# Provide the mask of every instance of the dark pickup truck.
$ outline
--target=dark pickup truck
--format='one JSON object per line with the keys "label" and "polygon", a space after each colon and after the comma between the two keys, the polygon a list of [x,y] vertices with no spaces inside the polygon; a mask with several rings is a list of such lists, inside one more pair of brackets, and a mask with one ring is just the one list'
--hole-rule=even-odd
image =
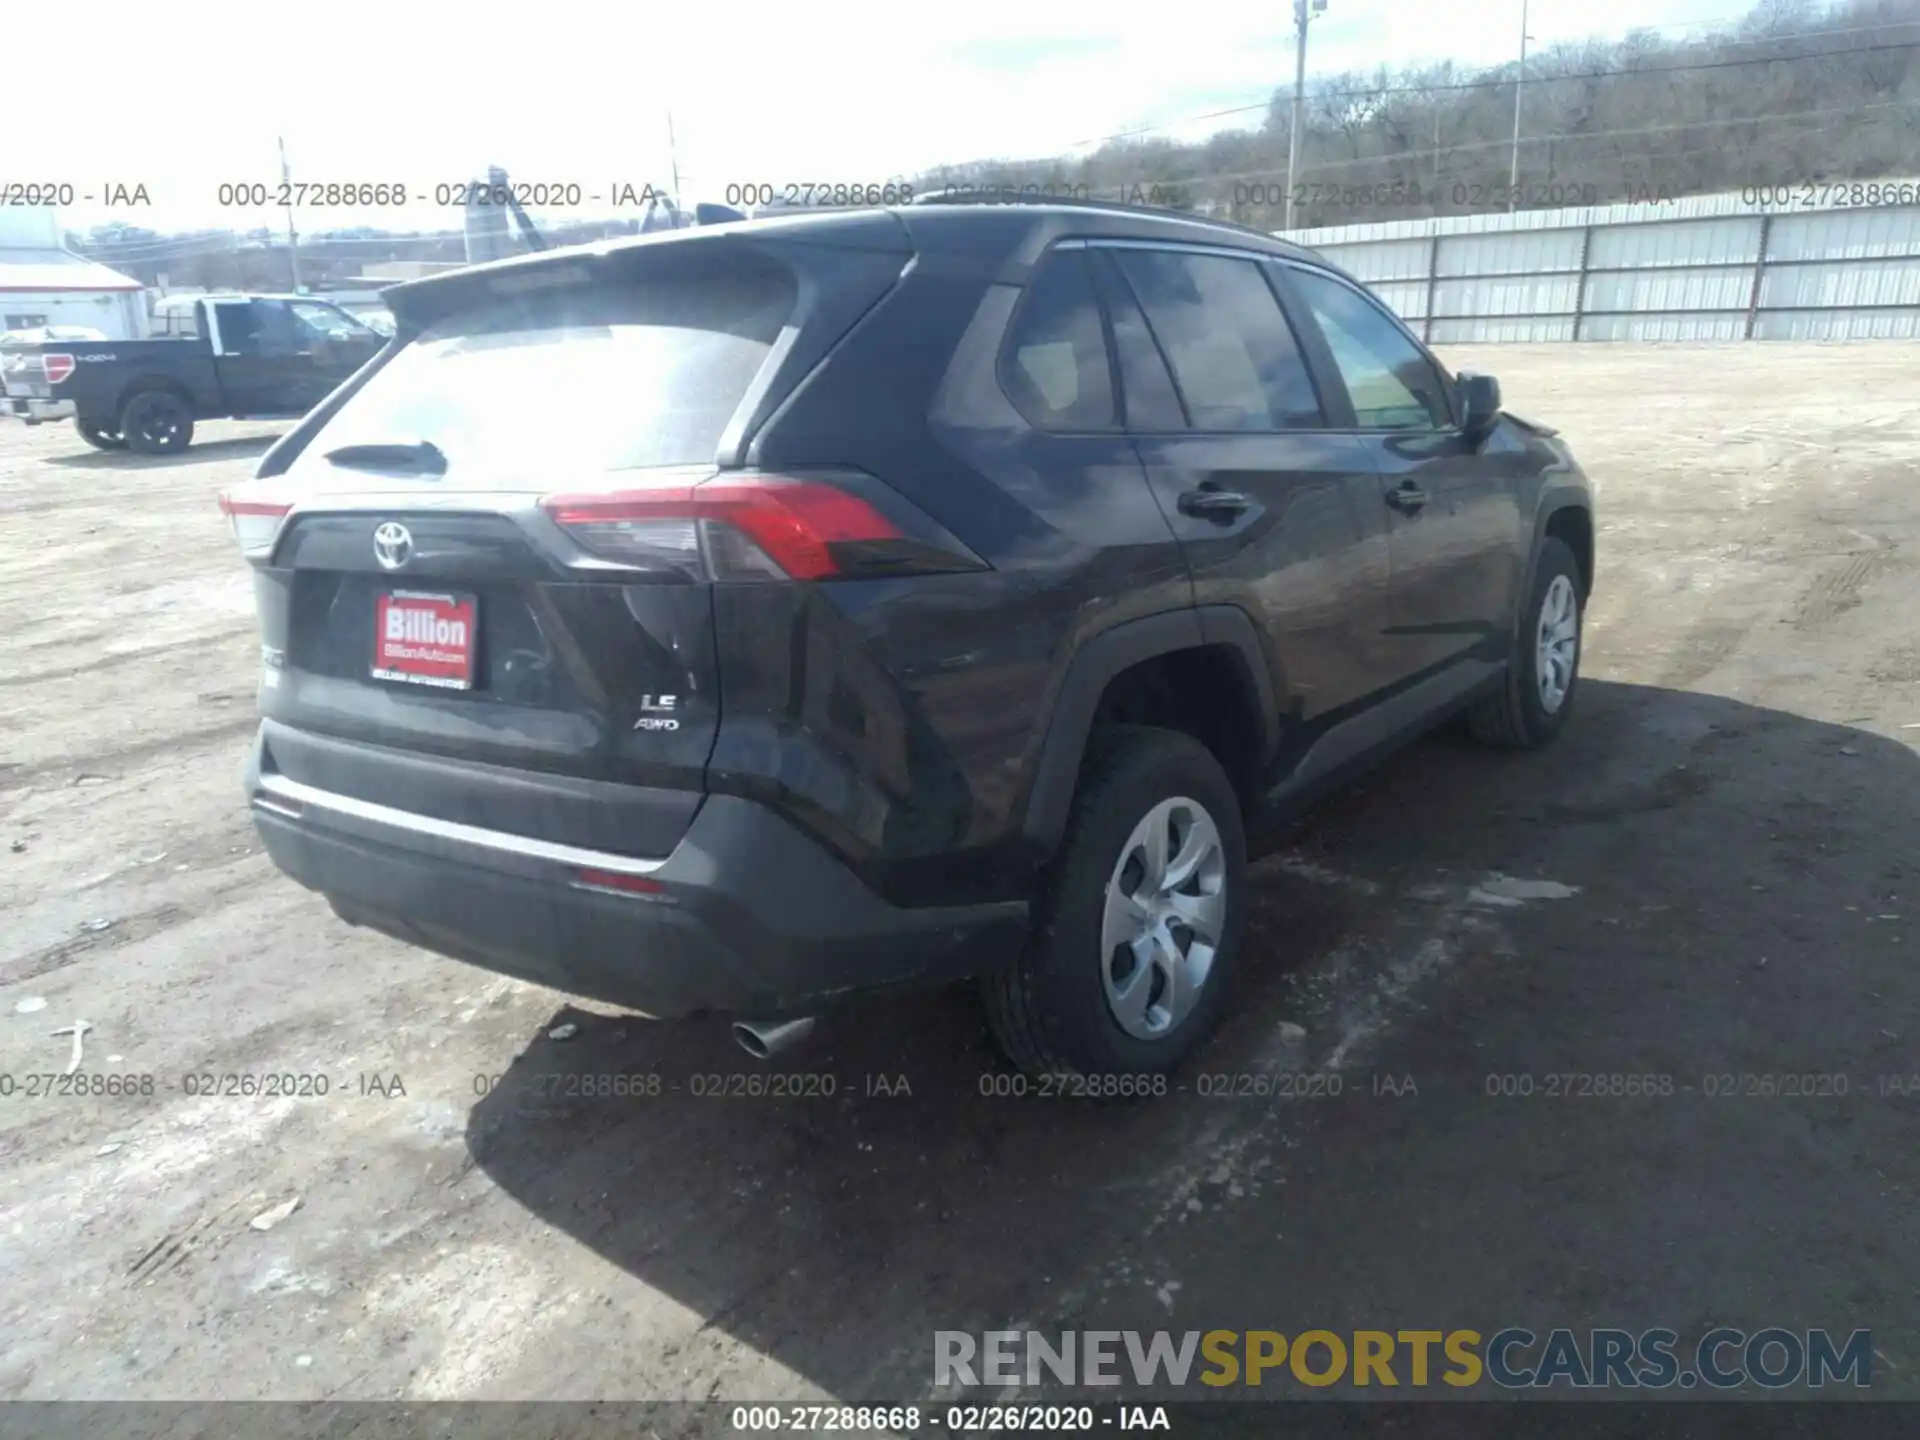
{"label": "dark pickup truck", "polygon": [[155,305],[152,338],[134,341],[93,341],[0,345],[0,414],[32,424],[72,417],[81,436],[96,447],[156,454],[181,450],[190,445],[196,420],[212,418],[269,419],[303,416],[379,351],[387,339],[339,307],[305,295],[212,295],[164,298]]}

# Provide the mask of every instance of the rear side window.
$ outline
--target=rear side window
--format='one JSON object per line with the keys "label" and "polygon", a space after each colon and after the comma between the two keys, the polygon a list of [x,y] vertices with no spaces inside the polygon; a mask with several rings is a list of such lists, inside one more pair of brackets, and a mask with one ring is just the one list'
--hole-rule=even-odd
{"label": "rear side window", "polygon": [[286,301],[255,300],[251,304],[252,348],[262,356],[277,357],[291,356],[310,349],[311,336],[303,330]]}
{"label": "rear side window", "polygon": [[1085,252],[1076,250],[1057,253],[1045,261],[1026,288],[1004,356],[1000,377],[1011,399],[1029,422],[1041,429],[1086,431],[1110,428],[1116,420],[1109,354]]}
{"label": "rear side window", "polygon": [[1116,260],[1137,298],[1167,360],[1193,429],[1219,431],[1261,431],[1319,427],[1324,423],[1312,381],[1291,330],[1265,278],[1253,261],[1180,252],[1124,249],[1116,252]]}
{"label": "rear side window", "polygon": [[433,443],[447,458],[447,480],[481,488],[539,487],[563,474],[713,462],[720,438],[796,306],[795,281],[783,265],[741,263],[722,270],[650,280],[634,278],[476,297],[473,304],[441,317],[383,366],[349,399],[308,450],[315,456],[348,445]]}
{"label": "rear side window", "polygon": [[1452,425],[1444,385],[1436,368],[1403,332],[1376,304],[1343,283],[1297,268],[1288,277],[1321,329],[1348,391],[1360,429],[1439,430]]}
{"label": "rear side window", "polygon": [[256,324],[253,308],[248,302],[224,302],[216,305],[215,310],[222,350],[229,355],[247,353],[257,348]]}

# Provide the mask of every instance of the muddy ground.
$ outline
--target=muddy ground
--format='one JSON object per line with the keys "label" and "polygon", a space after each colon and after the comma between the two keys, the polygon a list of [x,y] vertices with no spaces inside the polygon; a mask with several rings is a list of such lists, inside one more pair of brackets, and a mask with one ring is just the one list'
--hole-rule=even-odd
{"label": "muddy ground", "polygon": [[[732,1073],[765,1074],[714,1025],[656,1027],[351,930],[267,864],[238,792],[258,662],[246,575],[213,504],[217,488],[247,475],[273,429],[217,424],[175,461],[95,454],[65,427],[0,426],[0,1070],[17,1078],[0,1105],[0,1398],[913,1398],[929,1392],[935,1329],[1626,1327],[1872,1328],[1875,1394],[1920,1397],[1920,1098],[1887,1092],[1885,1077],[1920,1077],[1920,346],[1587,347],[1463,349],[1453,359],[1500,375],[1513,410],[1560,425],[1602,487],[1599,575],[1577,717],[1557,748],[1517,758],[1437,735],[1259,849],[1250,972],[1235,1018],[1167,1100],[1124,1106],[991,1096],[997,1063],[970,995],[936,995],[833,1023],[780,1068],[831,1078],[832,1097],[712,1096]],[[27,1097],[25,1077],[65,1069],[75,1020],[88,1021],[83,1069],[135,1094]],[[1318,1098],[1204,1097],[1202,1075],[1313,1072]],[[1669,1096],[1548,1098],[1553,1074],[1671,1076]],[[326,1096],[188,1094],[225,1075],[325,1076]],[[1726,1076],[1826,1076],[1819,1099],[1716,1095]],[[555,1075],[655,1075],[658,1095],[565,1099]],[[1526,1076],[1535,1095],[1489,1096],[1489,1078]],[[297,1197],[293,1212],[264,1230],[249,1222]]]}

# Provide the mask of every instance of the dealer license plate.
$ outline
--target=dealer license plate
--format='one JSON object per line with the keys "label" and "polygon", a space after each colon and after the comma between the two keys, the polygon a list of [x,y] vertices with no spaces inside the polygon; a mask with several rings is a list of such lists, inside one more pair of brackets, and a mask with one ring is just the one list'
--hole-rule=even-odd
{"label": "dealer license plate", "polygon": [[472,595],[396,590],[377,595],[372,675],[378,679],[462,690],[472,688],[477,631],[477,601]]}

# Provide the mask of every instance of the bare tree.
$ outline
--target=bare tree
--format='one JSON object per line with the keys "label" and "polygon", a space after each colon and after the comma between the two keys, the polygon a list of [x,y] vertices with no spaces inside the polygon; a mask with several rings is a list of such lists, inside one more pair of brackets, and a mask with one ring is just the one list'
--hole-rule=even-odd
{"label": "bare tree", "polygon": [[[1672,39],[1644,29],[1614,40],[1556,44],[1529,58],[1520,166],[1521,206],[1652,199],[1767,185],[1920,175],[1920,0],[1762,0],[1745,17],[1716,32]],[[1504,207],[1517,65],[1471,71],[1447,63],[1400,72],[1346,73],[1309,82],[1295,223],[1306,226]],[[1119,199],[1130,187],[1161,204],[1170,198],[1256,224],[1279,225],[1291,119],[1291,87],[1277,85],[1258,128],[1224,131],[1196,144],[1117,139],[1052,170],[1062,184],[1082,184]],[[1029,177],[1035,165],[972,166],[980,177]]]}

